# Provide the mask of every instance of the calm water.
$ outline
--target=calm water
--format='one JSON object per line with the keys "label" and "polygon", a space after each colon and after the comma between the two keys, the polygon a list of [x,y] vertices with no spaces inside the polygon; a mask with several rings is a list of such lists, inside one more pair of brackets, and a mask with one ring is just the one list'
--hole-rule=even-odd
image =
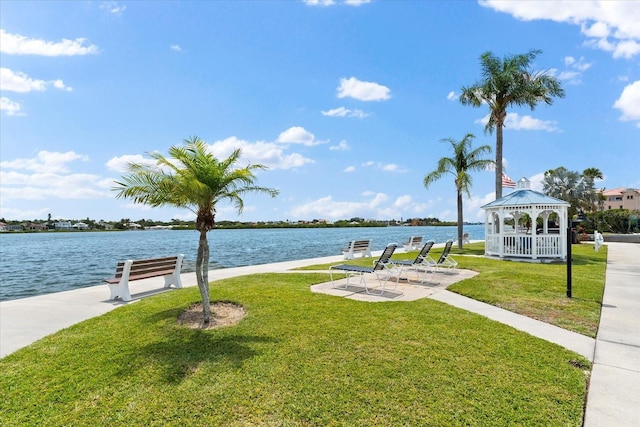
{"label": "calm water", "polygon": [[[0,233],[0,301],[9,300],[98,285],[103,278],[113,277],[117,260],[150,258],[183,253],[185,257],[183,272],[194,271],[198,240],[198,232],[194,231],[154,230],[150,231],[38,233],[22,234]],[[211,253],[210,268],[215,269],[337,255],[347,242],[354,239],[372,239],[373,250],[381,250],[390,242],[402,243],[415,234],[440,243],[456,236],[456,227],[382,227],[375,228],[285,229],[273,229],[213,230],[208,234]],[[484,229],[482,225],[465,226],[465,231],[470,233],[472,239],[484,239]]]}

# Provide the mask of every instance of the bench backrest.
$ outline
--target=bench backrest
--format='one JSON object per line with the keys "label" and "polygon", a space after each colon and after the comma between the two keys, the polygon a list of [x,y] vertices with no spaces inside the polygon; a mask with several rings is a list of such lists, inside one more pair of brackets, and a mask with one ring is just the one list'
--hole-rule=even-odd
{"label": "bench backrest", "polygon": [[[151,259],[133,260],[129,274],[132,276],[153,273],[171,269],[175,269],[178,258],[177,256],[170,256],[172,257],[167,257]],[[115,277],[121,279],[123,272],[126,261],[119,261],[117,265]]]}
{"label": "bench backrest", "polygon": [[352,249],[355,251],[368,249],[370,246],[370,240],[354,240],[356,241],[352,241]]}

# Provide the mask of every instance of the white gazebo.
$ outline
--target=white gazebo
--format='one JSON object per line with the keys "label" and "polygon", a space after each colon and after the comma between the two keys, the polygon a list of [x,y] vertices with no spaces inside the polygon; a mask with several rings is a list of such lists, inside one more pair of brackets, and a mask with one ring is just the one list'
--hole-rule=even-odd
{"label": "white gazebo", "polygon": [[[540,262],[558,260],[566,260],[567,254],[567,241],[568,213],[569,203],[530,189],[530,183],[526,178],[522,178],[517,184],[517,189],[508,195],[482,206],[485,211],[485,255],[518,260],[529,260]],[[550,223],[550,217],[554,218],[554,223]],[[542,224],[537,224],[539,218]]]}

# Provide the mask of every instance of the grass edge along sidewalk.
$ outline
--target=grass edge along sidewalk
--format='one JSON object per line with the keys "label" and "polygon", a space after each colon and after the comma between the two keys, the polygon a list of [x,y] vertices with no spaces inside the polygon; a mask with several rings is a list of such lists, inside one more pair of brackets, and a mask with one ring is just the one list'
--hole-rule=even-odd
{"label": "grass edge along sidewalk", "polygon": [[581,425],[588,362],[574,353],[478,315],[431,300],[371,304],[309,292],[309,285],[326,281],[326,274],[278,274],[272,273],[227,279],[212,284],[212,299],[241,303],[249,313],[238,325],[222,329],[192,330],[178,325],[176,319],[183,310],[198,299],[197,289],[188,288],[154,296],[86,321],[41,340],[0,360],[0,399],[3,403],[1,425],[169,424],[204,425]]}

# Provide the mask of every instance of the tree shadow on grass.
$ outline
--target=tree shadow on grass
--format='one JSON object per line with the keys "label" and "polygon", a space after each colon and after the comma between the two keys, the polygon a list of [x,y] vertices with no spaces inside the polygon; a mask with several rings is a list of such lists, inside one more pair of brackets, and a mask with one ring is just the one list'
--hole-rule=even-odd
{"label": "tree shadow on grass", "polygon": [[241,368],[244,362],[260,354],[262,347],[279,341],[269,336],[244,333],[233,327],[218,329],[193,329],[177,324],[177,317],[183,310],[170,309],[154,313],[146,317],[143,323],[147,323],[151,329],[160,329],[160,332],[152,335],[149,343],[135,348],[135,354],[121,354],[121,375],[130,375],[132,370],[150,370],[155,372],[167,383],[178,383],[188,378],[204,365],[212,366],[217,365],[223,370],[235,370]]}
{"label": "tree shadow on grass", "polygon": [[138,348],[138,353],[134,356],[135,362],[128,358],[122,373],[128,375],[133,364],[141,369],[150,369],[157,372],[165,382],[175,384],[187,379],[203,365],[219,365],[221,370],[235,370],[241,368],[245,361],[254,357],[260,353],[259,344],[269,344],[278,341],[272,337],[240,334],[227,334],[222,336],[215,331],[173,329],[163,340],[154,342]]}

